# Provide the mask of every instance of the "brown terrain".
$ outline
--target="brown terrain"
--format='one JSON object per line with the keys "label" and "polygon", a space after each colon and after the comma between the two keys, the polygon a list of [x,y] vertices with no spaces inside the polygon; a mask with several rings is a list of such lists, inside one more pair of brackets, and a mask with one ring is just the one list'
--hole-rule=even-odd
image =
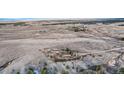
{"label": "brown terrain", "polygon": [[109,74],[124,73],[124,22],[119,22],[107,23],[107,24],[99,22],[90,24],[91,23],[83,23],[83,19],[81,22],[77,20],[49,20],[47,21],[30,21],[5,23],[1,22],[0,25],[0,73],[4,73],[9,74],[9,73],[20,74],[34,73],[35,74],[43,74],[47,73],[52,74],[60,74],[58,73],[65,74],[69,73],[72,74],[98,74],[96,73],[105,74],[103,73]]}

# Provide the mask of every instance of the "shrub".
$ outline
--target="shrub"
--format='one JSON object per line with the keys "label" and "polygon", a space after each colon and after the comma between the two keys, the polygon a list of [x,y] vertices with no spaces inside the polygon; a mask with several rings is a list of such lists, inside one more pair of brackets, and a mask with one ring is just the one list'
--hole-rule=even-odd
{"label": "shrub", "polygon": [[41,74],[47,74],[47,70],[48,69],[44,68],[41,70]]}
{"label": "shrub", "polygon": [[20,74],[19,70],[16,74]]}
{"label": "shrub", "polygon": [[120,74],[124,74],[124,68],[120,68],[119,71]]}
{"label": "shrub", "polygon": [[100,71],[101,69],[101,65],[95,65],[88,68],[95,71]]}
{"label": "shrub", "polygon": [[30,74],[35,74],[33,68],[29,68],[27,73]]}

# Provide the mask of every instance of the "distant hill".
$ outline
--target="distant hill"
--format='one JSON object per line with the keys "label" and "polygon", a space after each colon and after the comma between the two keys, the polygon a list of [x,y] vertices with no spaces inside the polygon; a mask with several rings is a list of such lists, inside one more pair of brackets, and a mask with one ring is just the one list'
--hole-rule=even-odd
{"label": "distant hill", "polygon": [[30,21],[35,20],[41,20],[39,21],[46,20],[50,20],[63,21],[63,20],[68,21],[66,20],[71,21],[75,21],[74,24],[76,21],[77,19],[77,22],[82,23],[87,23],[85,24],[89,23],[87,24],[98,23],[105,23],[103,24],[118,22],[124,22],[124,18],[78,18],[80,19],[76,18],[0,18],[0,22],[4,22],[17,21],[25,21],[28,20],[28,21],[32,20]]}

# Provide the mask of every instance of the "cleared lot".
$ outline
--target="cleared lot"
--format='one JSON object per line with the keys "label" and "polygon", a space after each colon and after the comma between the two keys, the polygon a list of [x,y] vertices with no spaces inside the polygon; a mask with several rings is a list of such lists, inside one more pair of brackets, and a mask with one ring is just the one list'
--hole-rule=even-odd
{"label": "cleared lot", "polygon": [[[0,72],[3,73],[120,73],[120,69],[122,69],[124,65],[123,64],[123,54],[124,40],[123,42],[124,34],[124,27],[119,25],[124,23],[122,22],[107,24],[95,24],[97,23],[90,24],[76,23],[78,22],[72,24],[72,23],[68,24],[64,20],[61,25],[58,20],[57,22],[51,21],[44,22],[42,21],[32,21],[34,22],[29,21],[22,24],[18,24],[14,25],[12,24],[0,25]],[[72,58],[72,60],[68,60],[56,62],[54,61],[50,58],[44,53],[44,49],[53,50],[58,49],[56,50],[69,49],[69,51],[77,51],[77,55],[80,55],[80,58],[76,59]],[[66,57],[70,55],[71,54],[67,53]],[[52,52],[55,57],[56,53]],[[61,53],[62,57],[64,56]],[[65,22],[66,24],[63,23]],[[46,65],[43,64],[48,64]]]}

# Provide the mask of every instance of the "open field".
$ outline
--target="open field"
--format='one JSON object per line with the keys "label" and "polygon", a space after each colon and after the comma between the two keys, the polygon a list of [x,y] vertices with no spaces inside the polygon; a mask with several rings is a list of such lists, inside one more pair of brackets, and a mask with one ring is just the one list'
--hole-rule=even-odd
{"label": "open field", "polygon": [[124,21],[117,20],[112,21],[112,20],[107,21],[101,20],[103,21],[93,20],[46,20],[42,21],[34,21],[12,22],[0,22],[0,73],[18,73],[22,74],[31,73],[36,73],[43,74],[47,73],[52,74],[57,74],[61,73],[64,74],[68,73],[73,74],[88,74],[86,73],[99,74],[109,74],[124,73]]}

